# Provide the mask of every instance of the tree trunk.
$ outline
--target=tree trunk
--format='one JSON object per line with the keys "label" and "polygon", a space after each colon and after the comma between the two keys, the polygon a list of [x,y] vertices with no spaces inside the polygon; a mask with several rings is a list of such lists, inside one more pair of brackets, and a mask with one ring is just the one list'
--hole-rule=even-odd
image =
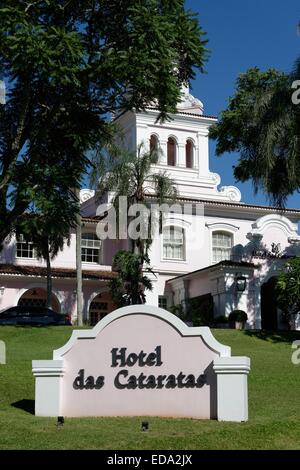
{"label": "tree trunk", "polygon": [[79,187],[76,191],[76,195],[78,199],[79,208],[77,216],[76,237],[76,262],[77,294],[77,320],[78,326],[83,326],[82,298],[82,270],[81,247],[81,228],[82,224],[80,210],[80,191]]}
{"label": "tree trunk", "polygon": [[48,308],[52,308],[52,283],[51,264],[49,250],[47,250],[46,258],[47,272],[47,294],[46,307]]}

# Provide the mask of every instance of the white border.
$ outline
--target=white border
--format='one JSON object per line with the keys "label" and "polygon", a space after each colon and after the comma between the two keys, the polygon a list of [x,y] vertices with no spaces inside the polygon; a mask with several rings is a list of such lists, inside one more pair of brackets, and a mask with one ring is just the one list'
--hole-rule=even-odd
{"label": "white border", "polygon": [[66,353],[72,348],[78,339],[95,339],[100,332],[107,326],[114,321],[125,316],[137,314],[148,315],[156,317],[168,323],[176,329],[183,337],[196,336],[200,336],[206,344],[208,348],[218,353],[222,357],[231,357],[231,347],[220,344],[213,336],[209,327],[189,327],[181,320],[173,314],[165,310],[155,306],[147,305],[133,305],[120,308],[107,315],[95,325],[93,329],[87,330],[74,330],[70,339],[65,345],[58,349],[53,351],[53,360],[61,360]]}

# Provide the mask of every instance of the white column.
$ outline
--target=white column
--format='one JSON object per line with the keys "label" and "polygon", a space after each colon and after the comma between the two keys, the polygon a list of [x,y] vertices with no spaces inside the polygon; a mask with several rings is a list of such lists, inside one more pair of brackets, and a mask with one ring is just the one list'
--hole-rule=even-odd
{"label": "white column", "polygon": [[167,165],[167,141],[160,138],[159,143],[162,152],[161,154],[159,163],[163,165]]}
{"label": "white column", "polygon": [[199,177],[208,176],[209,176],[209,150],[208,129],[201,130],[203,131],[197,133],[197,144],[198,150],[196,158],[198,162]]}
{"label": "white column", "polygon": [[193,148],[193,169],[198,170],[199,170],[199,148],[198,141],[197,139],[196,143]]}
{"label": "white column", "polygon": [[145,291],[146,299],[146,304],[149,305],[158,306],[158,298],[159,294],[158,287],[158,277],[151,273],[145,273],[152,283],[152,290],[147,290]]}
{"label": "white column", "polygon": [[[183,289],[184,298],[181,303],[185,314],[186,316],[188,312],[189,302],[189,297],[190,299],[189,292],[190,280],[184,280],[183,283],[184,288]],[[190,315],[186,317],[186,322],[188,325],[189,326],[193,326],[192,318],[189,318]]]}
{"label": "white column", "polygon": [[177,153],[178,151],[177,157],[176,166],[185,168],[186,166],[186,154],[185,156],[186,148],[185,143],[178,143],[177,148]]}
{"label": "white column", "polygon": [[219,421],[231,421],[240,422],[248,420],[248,391],[247,376],[250,370],[250,359],[247,357],[240,357],[220,357],[214,360],[213,368],[217,376],[217,416]]}
{"label": "white column", "polygon": [[210,279],[210,290],[213,297],[214,307],[214,315],[217,316],[226,315],[226,290],[225,286],[224,273],[218,274],[220,273],[212,272]]}
{"label": "white column", "polygon": [[259,278],[257,278],[255,284],[255,300],[254,307],[255,317],[255,321],[254,328],[257,329],[261,329],[261,325],[262,321],[261,316],[261,282]]}
{"label": "white column", "polygon": [[149,151],[150,148],[149,143],[148,127],[146,124],[138,123],[137,122],[136,128],[133,128],[132,133],[133,133],[133,137],[132,138],[135,142],[137,147],[142,143],[144,143],[145,147],[144,146],[143,151]]}
{"label": "white column", "polygon": [[36,360],[32,362],[32,371],[35,378],[35,415],[38,416],[56,417],[62,415],[61,405],[62,399],[61,381],[64,374],[63,360]]}

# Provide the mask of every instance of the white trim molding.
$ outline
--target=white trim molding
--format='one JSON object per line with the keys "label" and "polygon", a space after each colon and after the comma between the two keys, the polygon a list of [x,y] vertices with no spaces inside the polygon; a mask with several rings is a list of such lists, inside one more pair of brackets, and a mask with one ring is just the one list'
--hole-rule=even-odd
{"label": "white trim molding", "polygon": [[236,202],[240,202],[242,197],[241,194],[240,190],[236,187],[232,186],[223,186],[219,189],[219,193],[223,196],[227,198],[231,201]]}
{"label": "white trim molding", "polygon": [[235,235],[234,235],[239,229],[239,227],[232,224],[227,223],[223,222],[219,222],[217,223],[213,223],[207,224],[206,222],[205,226],[209,229],[209,244],[210,250],[209,255],[210,265],[212,265],[216,263],[217,262],[213,260],[213,234],[216,232],[222,232],[226,233],[231,236],[232,242],[231,250],[231,254],[232,254],[232,250],[235,245]]}
{"label": "white trim molding", "polygon": [[205,226],[208,227],[209,230],[213,231],[217,231],[222,230],[220,231],[237,232],[241,228],[235,225],[224,222],[218,222],[216,223],[206,223]]}
{"label": "white trim molding", "polygon": [[53,360],[62,360],[64,355],[71,349],[77,340],[90,339],[95,339],[100,332],[112,322],[124,316],[140,314],[153,316],[165,321],[175,328],[182,336],[201,336],[206,345],[215,352],[224,357],[229,357],[231,353],[231,347],[220,344],[213,336],[209,327],[189,327],[175,315],[165,310],[155,306],[149,305],[133,305],[120,308],[106,315],[93,329],[87,330],[73,330],[72,335],[68,342],[62,347],[53,351]]}
{"label": "white trim molding", "polygon": [[295,238],[299,238],[297,231],[298,227],[295,223],[291,222],[287,217],[277,214],[270,214],[263,216],[256,220],[252,225],[252,229],[249,235],[255,236],[258,235],[263,235],[268,227],[276,228],[280,229],[287,237],[292,239]]}
{"label": "white trim molding", "polygon": [[93,190],[85,188],[80,190],[80,194],[79,199],[80,197],[80,202],[81,204],[94,197],[95,195],[95,190]]}

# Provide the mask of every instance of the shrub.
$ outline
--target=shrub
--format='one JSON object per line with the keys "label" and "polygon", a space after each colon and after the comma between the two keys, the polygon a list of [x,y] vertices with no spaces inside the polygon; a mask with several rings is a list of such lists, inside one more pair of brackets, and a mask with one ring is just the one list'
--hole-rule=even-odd
{"label": "shrub", "polygon": [[210,294],[206,294],[195,298],[189,299],[188,314],[189,318],[191,318],[194,326],[210,326],[214,323],[213,312],[214,306],[213,302],[213,298]]}
{"label": "shrub", "polygon": [[228,321],[231,322],[246,322],[248,318],[247,313],[242,310],[234,310],[229,314]]}
{"label": "shrub", "polygon": [[184,314],[182,305],[171,306],[169,309],[170,312],[177,316],[184,321],[185,320],[185,316]]}
{"label": "shrub", "polygon": [[213,299],[210,293],[205,295],[189,299],[185,313],[181,305],[177,305],[170,308],[170,311],[184,321],[192,321],[194,326],[212,326],[214,322],[213,313]]}

